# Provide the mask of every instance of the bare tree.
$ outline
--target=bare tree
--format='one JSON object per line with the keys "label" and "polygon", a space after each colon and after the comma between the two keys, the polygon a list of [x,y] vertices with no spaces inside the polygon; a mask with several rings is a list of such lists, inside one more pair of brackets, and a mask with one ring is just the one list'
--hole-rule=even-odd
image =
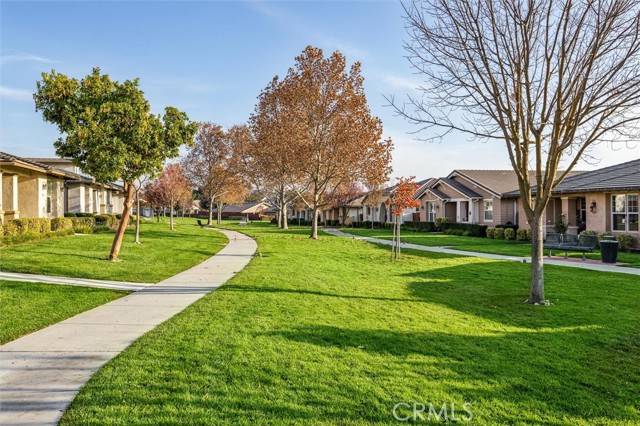
{"label": "bare tree", "polygon": [[[517,174],[522,206],[532,231],[532,264],[529,303],[544,304],[543,243],[542,217],[553,189],[598,142],[624,142],[638,136],[640,113],[640,17],[638,0],[595,0],[575,1],[553,0],[423,0],[404,3],[410,40],[406,45],[411,65],[425,79],[421,97],[400,104],[390,99],[400,114],[420,126],[421,130],[440,129],[436,136],[440,138],[453,131],[483,139],[504,141],[513,169]],[[530,178],[529,169],[534,172],[535,179]]]}

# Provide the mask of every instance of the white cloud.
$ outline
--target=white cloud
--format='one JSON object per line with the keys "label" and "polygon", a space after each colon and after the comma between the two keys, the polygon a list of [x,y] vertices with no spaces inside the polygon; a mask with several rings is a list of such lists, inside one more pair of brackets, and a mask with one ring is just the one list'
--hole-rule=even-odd
{"label": "white cloud", "polygon": [[11,88],[3,86],[0,86],[0,99],[4,100],[25,101],[25,102],[33,100],[33,95],[31,91],[27,90]]}
{"label": "white cloud", "polygon": [[419,81],[414,80],[403,77],[396,75],[387,73],[383,73],[378,76],[380,80],[384,83],[389,85],[395,88],[413,91],[417,91],[421,84]]}
{"label": "white cloud", "polygon": [[0,56],[0,64],[5,64],[15,62],[30,62],[49,63],[53,63],[58,62],[51,59],[31,54],[23,53],[17,53],[19,54],[5,55]]}

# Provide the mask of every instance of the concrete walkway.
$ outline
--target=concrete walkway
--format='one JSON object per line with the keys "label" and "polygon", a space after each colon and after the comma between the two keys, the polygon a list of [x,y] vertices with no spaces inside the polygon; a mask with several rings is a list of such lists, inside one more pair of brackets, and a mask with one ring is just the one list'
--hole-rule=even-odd
{"label": "concrete walkway", "polygon": [[171,278],[13,341],[0,347],[0,425],[55,425],[78,391],[98,369],[143,335],[223,284],[246,266],[252,258],[257,248],[256,242],[249,237],[233,231],[219,230],[229,238],[229,244],[217,254],[200,264]]}
{"label": "concrete walkway", "polygon": [[9,280],[53,284],[89,287],[108,289],[137,291],[154,284],[148,283],[140,283],[116,281],[75,278],[61,277],[43,275],[20,273],[0,272],[0,280]]}
{"label": "concrete walkway", "polygon": [[[428,246],[406,243],[402,243],[401,248],[441,253],[445,253],[454,255],[487,258],[491,259],[530,263],[530,257],[501,255],[495,254],[465,251],[452,249],[444,247],[438,247]],[[573,261],[566,261],[555,259],[549,259],[545,257],[544,264],[570,267],[605,272],[610,272],[627,274],[640,276],[640,268],[626,267],[605,264],[581,263]],[[392,241],[388,240],[361,236],[346,233],[333,228],[324,228],[323,231],[332,235],[356,239],[373,243],[387,245],[391,245]]]}

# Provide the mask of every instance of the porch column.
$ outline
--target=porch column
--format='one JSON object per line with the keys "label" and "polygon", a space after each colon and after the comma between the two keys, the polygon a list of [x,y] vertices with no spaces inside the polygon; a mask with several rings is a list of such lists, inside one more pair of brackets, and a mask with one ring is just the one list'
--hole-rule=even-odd
{"label": "porch column", "polygon": [[8,220],[19,218],[18,201],[18,175],[14,174],[5,174],[3,173],[1,177],[2,185],[1,189],[2,199],[2,203],[0,210],[4,210],[4,219]]}

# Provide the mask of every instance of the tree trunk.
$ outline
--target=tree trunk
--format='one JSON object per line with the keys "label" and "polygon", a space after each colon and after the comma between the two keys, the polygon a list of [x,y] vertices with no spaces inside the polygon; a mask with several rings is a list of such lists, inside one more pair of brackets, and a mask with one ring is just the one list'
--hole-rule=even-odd
{"label": "tree trunk", "polygon": [[287,230],[289,229],[288,226],[287,207],[287,204],[283,202],[282,207],[282,218],[283,216],[282,223],[282,229]]}
{"label": "tree trunk", "polygon": [[317,206],[313,208],[312,218],[311,231],[310,239],[318,239],[318,211]]}
{"label": "tree trunk", "polygon": [[134,242],[137,244],[140,244],[139,236],[140,220],[140,205],[139,192],[140,191],[136,190],[136,215],[135,234],[135,238]]}
{"label": "tree trunk", "polygon": [[216,223],[219,225],[221,225],[222,221],[222,208],[224,204],[225,203],[218,203],[217,206],[217,216]]}
{"label": "tree trunk", "polygon": [[114,261],[119,261],[119,253],[123,239],[125,231],[127,227],[131,211],[132,206],[133,190],[133,185],[125,183],[126,190],[124,204],[123,214],[117,229],[109,256],[109,260]]}
{"label": "tree trunk", "polygon": [[209,209],[209,214],[208,221],[207,225],[211,225],[213,221],[213,217],[214,199],[216,197],[212,197],[210,198]]}
{"label": "tree trunk", "polygon": [[174,229],[174,202],[173,195],[170,200],[170,230],[173,231]]}
{"label": "tree trunk", "polygon": [[396,230],[397,246],[397,259],[399,259],[401,254],[401,236],[400,231],[401,233],[401,227],[400,218],[397,214],[396,217],[396,224],[397,232]]}
{"label": "tree trunk", "polygon": [[543,242],[543,234],[542,217],[541,216],[534,216],[530,221],[532,242],[531,263],[531,291],[527,303],[536,304],[542,304],[546,303],[544,296]]}

